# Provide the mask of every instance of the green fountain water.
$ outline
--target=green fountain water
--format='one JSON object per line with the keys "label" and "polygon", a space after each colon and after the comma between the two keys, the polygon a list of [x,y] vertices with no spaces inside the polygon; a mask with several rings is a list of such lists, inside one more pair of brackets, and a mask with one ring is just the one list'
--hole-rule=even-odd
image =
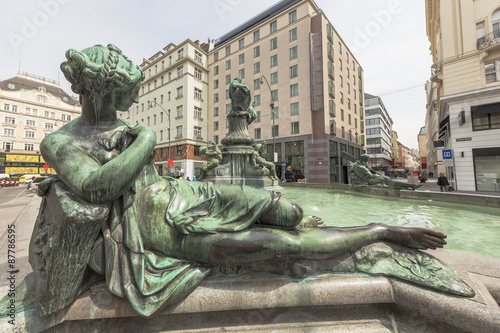
{"label": "green fountain water", "polygon": [[469,205],[463,205],[433,201],[413,200],[365,195],[354,192],[325,189],[285,187],[285,194],[286,198],[301,205],[306,215],[315,215],[324,219],[326,225],[333,226],[353,226],[378,222],[382,222],[392,225],[430,228],[442,231],[448,235],[446,249],[461,251],[496,257],[500,257],[500,208],[493,208]]}

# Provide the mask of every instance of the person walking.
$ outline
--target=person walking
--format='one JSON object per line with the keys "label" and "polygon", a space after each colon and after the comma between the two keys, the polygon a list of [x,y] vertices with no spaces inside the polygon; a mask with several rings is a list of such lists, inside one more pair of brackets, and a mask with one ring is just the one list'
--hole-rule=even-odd
{"label": "person walking", "polygon": [[449,183],[447,178],[444,173],[440,173],[437,181],[437,185],[441,186],[440,187],[441,192],[446,191],[447,193],[448,189]]}
{"label": "person walking", "polygon": [[288,182],[293,182],[294,180],[294,174],[292,170],[292,166],[288,166],[286,169],[285,176],[285,181]]}

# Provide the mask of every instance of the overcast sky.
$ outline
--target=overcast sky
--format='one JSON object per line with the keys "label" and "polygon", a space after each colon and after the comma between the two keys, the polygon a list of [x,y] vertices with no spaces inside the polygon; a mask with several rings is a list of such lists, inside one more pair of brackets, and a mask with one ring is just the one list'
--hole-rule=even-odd
{"label": "overcast sky", "polygon": [[[148,58],[170,43],[178,44],[186,39],[205,41],[215,39],[274,4],[279,0],[141,0],[2,0],[0,4],[2,11],[1,27],[0,81],[15,76],[19,70],[60,81],[66,92],[72,93],[59,68],[67,49],[72,48],[80,50],[95,44],[115,44],[138,65],[144,58]],[[321,8],[364,69],[365,77],[365,93],[381,96],[389,114],[394,122],[393,129],[398,132],[399,141],[410,148],[418,148],[417,137],[420,127],[424,126],[426,105],[424,85],[430,74],[431,60],[426,32],[424,1],[392,0],[316,0],[316,4]]]}

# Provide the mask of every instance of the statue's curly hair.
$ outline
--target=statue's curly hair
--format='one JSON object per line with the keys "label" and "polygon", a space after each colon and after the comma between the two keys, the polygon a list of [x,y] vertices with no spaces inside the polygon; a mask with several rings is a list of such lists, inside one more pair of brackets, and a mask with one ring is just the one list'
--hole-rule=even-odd
{"label": "statue's curly hair", "polygon": [[72,84],[71,89],[78,94],[85,94],[89,99],[93,101],[96,112],[96,117],[98,120],[102,106],[102,97],[111,92],[116,92],[118,93],[130,90],[139,84],[145,77],[143,71],[129,59],[125,56],[119,48],[112,44],[108,44],[108,46],[97,45],[85,49],[81,51],[71,49],[66,52],[67,61],[63,62],[60,67],[65,77]]}

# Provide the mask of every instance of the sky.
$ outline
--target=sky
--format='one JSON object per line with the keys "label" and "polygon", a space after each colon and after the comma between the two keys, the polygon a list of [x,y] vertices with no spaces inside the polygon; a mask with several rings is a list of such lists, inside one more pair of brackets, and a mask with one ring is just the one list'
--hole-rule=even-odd
{"label": "sky", "polygon": [[[2,16],[0,23],[0,81],[14,77],[19,70],[58,81],[66,92],[72,93],[59,68],[66,50],[71,48],[79,50],[97,44],[115,43],[136,65],[142,63],[142,59],[150,57],[170,43],[178,44],[188,38],[202,42],[217,38],[276,3],[278,0],[104,0],[29,0],[15,1],[1,0]],[[410,148],[418,148],[417,137],[420,128],[425,125],[426,100],[424,86],[430,75],[431,58],[427,36],[424,1],[392,0],[315,0],[363,68],[365,92],[373,95],[380,96],[393,122],[393,130],[397,131],[400,142]]]}

